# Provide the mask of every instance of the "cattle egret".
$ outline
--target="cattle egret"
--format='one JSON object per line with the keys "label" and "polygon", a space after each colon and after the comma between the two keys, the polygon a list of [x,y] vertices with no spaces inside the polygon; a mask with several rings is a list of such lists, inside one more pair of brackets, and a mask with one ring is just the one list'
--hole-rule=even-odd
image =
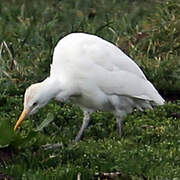
{"label": "cattle egret", "polygon": [[51,65],[50,76],[48,77],[42,82],[34,84],[27,88],[24,97],[24,109],[15,126],[14,131],[21,125],[22,121],[32,114],[36,113],[40,108],[44,106],[52,99],[64,102],[70,100],[74,103],[80,106],[84,113],[83,123],[80,130],[75,139],[75,143],[81,139],[84,129],[88,126],[90,119],[90,114],[97,110],[111,112],[115,114],[117,118],[118,133],[121,135],[122,131],[121,124],[125,115],[132,112],[134,108],[141,110],[155,106],[164,104],[164,100],[160,95],[152,84],[147,79],[141,70],[135,62],[117,47],[111,43],[97,36],[84,33],[71,33],[60,40],[54,49],[53,60]]}

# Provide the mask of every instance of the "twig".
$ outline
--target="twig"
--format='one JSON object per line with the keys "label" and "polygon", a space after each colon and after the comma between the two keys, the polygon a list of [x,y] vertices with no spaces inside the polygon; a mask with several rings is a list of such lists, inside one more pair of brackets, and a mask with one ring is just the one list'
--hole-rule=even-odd
{"label": "twig", "polygon": [[0,48],[0,60],[3,60],[2,55],[2,51],[4,43],[2,41]]}
{"label": "twig", "polygon": [[13,69],[17,64],[17,63],[14,58],[14,51],[12,45],[11,46],[11,51],[10,49],[5,41],[3,41],[3,43],[5,47],[8,52],[10,59],[10,70],[14,70]]}
{"label": "twig", "polygon": [[7,43],[4,41],[3,40],[4,45],[6,48],[9,54],[11,61],[13,58],[13,56],[8,46],[7,47]]}
{"label": "twig", "polygon": [[78,173],[77,178],[77,180],[81,180],[81,173]]}
{"label": "twig", "polygon": [[2,70],[3,73],[13,82],[14,82],[13,79],[6,71]]}
{"label": "twig", "polygon": [[108,180],[114,179],[120,177],[118,178],[123,177],[122,173],[118,172],[111,172],[109,173],[95,173],[95,177],[99,179],[110,179]]}

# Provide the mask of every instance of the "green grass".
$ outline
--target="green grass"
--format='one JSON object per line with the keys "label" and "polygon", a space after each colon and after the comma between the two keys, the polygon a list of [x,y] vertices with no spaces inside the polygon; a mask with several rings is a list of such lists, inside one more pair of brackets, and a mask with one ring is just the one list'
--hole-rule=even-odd
{"label": "green grass", "polygon": [[[0,161],[0,173],[5,173],[17,179],[77,179],[77,174],[81,173],[81,179],[93,179],[96,172],[119,172],[123,175],[121,179],[175,179],[180,179],[180,147],[180,125],[180,102],[176,101],[143,113],[137,112],[127,116],[124,122],[124,134],[122,138],[117,137],[115,117],[111,114],[101,112],[93,114],[91,124],[85,132],[83,140],[75,146],[71,145],[81,125],[83,116],[79,108],[73,105],[52,102],[24,122],[21,129],[16,134],[12,129],[23,107],[23,94],[26,88],[31,84],[42,80],[49,75],[49,66],[52,59],[53,49],[59,39],[71,32],[86,32],[98,35],[120,47],[139,64],[147,76],[160,92],[166,96],[170,94],[178,97],[180,90],[180,26],[179,22],[180,14],[180,0],[159,1],[123,0],[87,0],[83,1],[47,0],[43,1],[9,0],[0,3],[0,49],[0,152],[10,150],[12,156]],[[53,150],[44,150],[42,146],[49,143],[60,143],[59,149]]]}
{"label": "green grass", "polygon": [[[41,131],[35,133],[34,130],[37,129],[37,125],[31,123],[31,120],[38,121],[38,115],[32,117],[23,124],[23,129],[17,134],[11,137],[10,147],[15,150],[15,154],[12,160],[0,163],[3,171],[19,179],[23,178],[28,179],[75,179],[79,171],[84,178],[89,179],[97,172],[120,172],[131,179],[138,179],[143,177],[161,179],[165,178],[170,179],[175,178],[179,178],[180,170],[179,165],[179,143],[180,131],[179,120],[180,106],[180,102],[176,104],[169,103],[162,107],[158,107],[154,111],[149,110],[144,113],[138,112],[132,114],[125,119],[124,128],[124,136],[121,138],[117,137],[115,121],[112,116],[106,113],[94,113],[91,124],[84,134],[84,139],[75,146],[71,146],[71,142],[74,138],[81,124],[82,117],[76,106],[67,105],[60,109],[58,104],[51,104],[41,111],[41,117],[43,114],[46,119],[45,111],[54,112],[54,122],[61,129],[57,130],[52,122]],[[61,143],[61,146],[55,150],[44,150],[41,146],[47,143]],[[1,123],[5,120],[9,122],[12,126],[16,119],[12,117],[11,123],[2,116]],[[19,104],[20,99],[10,99]],[[6,130],[12,131],[9,126]],[[4,134],[1,129],[1,138]],[[11,107],[11,102],[6,105]],[[9,114],[13,114],[13,109]],[[62,120],[56,122],[56,119]],[[9,137],[6,134],[6,139]],[[18,134],[19,139],[16,138]],[[13,142],[15,136],[15,142]]]}

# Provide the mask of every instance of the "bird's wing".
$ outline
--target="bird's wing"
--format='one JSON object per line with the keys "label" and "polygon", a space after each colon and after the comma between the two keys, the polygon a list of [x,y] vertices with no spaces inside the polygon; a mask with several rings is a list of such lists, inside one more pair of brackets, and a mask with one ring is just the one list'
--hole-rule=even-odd
{"label": "bird's wing", "polygon": [[53,57],[53,61],[51,69],[51,75],[55,75],[63,79],[68,79],[69,82],[77,84],[79,82],[87,81],[95,87],[95,86],[99,88],[107,94],[111,94],[124,95],[148,100],[153,101],[158,104],[162,104],[163,100],[152,84],[147,80],[144,74],[135,62],[124,53],[118,48],[114,45],[96,36],[82,33],[74,33],[76,34],[71,34],[60,40],[55,49]]}
{"label": "bird's wing", "polygon": [[85,45],[85,49],[84,52],[86,52],[90,57],[93,62],[98,65],[104,68],[109,71],[115,71],[122,70],[133,73],[134,74],[144,79],[146,79],[145,75],[135,62],[129,57],[121,50],[113,44],[109,42],[99,38],[100,37],[93,37],[96,39],[91,41],[90,40],[89,44]]}
{"label": "bird's wing", "polygon": [[89,63],[93,63],[104,68],[109,71],[122,70],[133,73],[142,78],[146,79],[145,75],[144,74],[135,62],[122,51],[117,47],[111,43],[101,38],[96,36],[83,33],[72,33],[59,41],[55,49],[53,59],[53,63],[52,63],[56,69],[62,67],[66,67],[70,65],[73,66],[78,66],[76,65],[84,66],[88,65],[89,67]]}
{"label": "bird's wing", "polygon": [[122,95],[131,97],[141,99],[152,101],[156,104],[158,105],[162,105],[164,102],[164,100],[159,94],[151,82],[150,82],[146,79],[141,78],[137,76],[132,73],[125,71],[116,71],[112,72],[106,72],[106,74],[104,77],[102,73],[100,73],[96,79],[96,83],[99,88],[105,93],[109,95]]}

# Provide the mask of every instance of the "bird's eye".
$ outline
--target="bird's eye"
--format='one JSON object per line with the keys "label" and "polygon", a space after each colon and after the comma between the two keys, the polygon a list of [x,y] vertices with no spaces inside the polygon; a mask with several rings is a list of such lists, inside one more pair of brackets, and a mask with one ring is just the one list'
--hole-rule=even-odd
{"label": "bird's eye", "polygon": [[33,103],[33,107],[37,105],[39,103],[35,102]]}

